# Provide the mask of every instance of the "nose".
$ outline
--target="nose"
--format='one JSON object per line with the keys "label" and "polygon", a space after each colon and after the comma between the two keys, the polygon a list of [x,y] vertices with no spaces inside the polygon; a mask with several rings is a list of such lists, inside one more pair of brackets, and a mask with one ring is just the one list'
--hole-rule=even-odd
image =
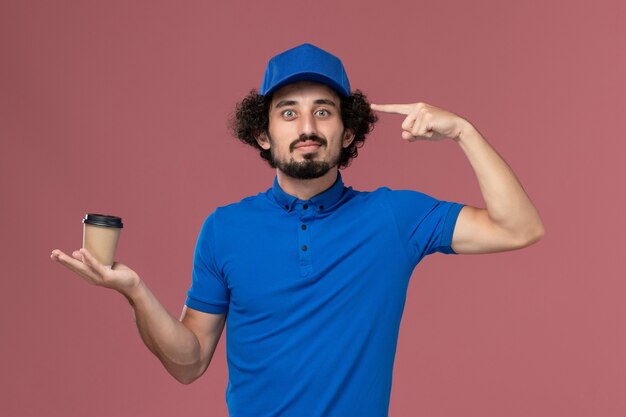
{"label": "nose", "polygon": [[310,114],[303,114],[299,119],[299,134],[308,136],[311,135],[317,135],[316,119],[315,119],[314,115]]}

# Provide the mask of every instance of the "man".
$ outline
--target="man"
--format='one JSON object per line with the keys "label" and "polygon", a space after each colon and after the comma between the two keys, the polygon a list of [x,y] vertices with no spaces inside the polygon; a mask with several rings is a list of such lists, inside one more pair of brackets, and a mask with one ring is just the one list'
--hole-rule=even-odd
{"label": "man", "polygon": [[[227,355],[229,371],[227,401],[231,417],[250,416],[387,416],[397,338],[409,279],[416,264],[430,253],[486,253],[524,248],[543,236],[542,221],[513,172],[469,122],[452,113],[424,103],[370,106],[362,92],[352,92],[341,60],[307,43],[279,54],[270,60],[259,94],[254,90],[238,106],[232,126],[238,138],[256,148],[277,173],[271,189],[218,209],[206,218],[198,237],[194,256],[193,281],[179,322],[166,311],[135,272],[118,262],[110,269],[99,264],[84,248],[69,256],[56,249],[50,256],[92,283],[117,290],[127,297],[135,312],[137,325],[144,342],[173,376],[182,383],[191,383],[206,371],[227,320]],[[487,209],[438,200],[416,191],[398,191],[383,187],[367,193],[345,187],[338,169],[348,166],[377,119],[373,112],[405,114],[402,137],[407,140],[454,140],[466,154],[477,176]]]}

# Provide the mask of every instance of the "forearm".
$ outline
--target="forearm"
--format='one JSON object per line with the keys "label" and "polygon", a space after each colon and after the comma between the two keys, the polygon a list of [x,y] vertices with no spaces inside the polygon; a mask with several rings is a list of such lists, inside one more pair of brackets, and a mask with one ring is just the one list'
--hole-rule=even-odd
{"label": "forearm", "polygon": [[537,211],[512,170],[507,164],[481,135],[475,127],[468,122],[456,140],[468,159],[476,175],[489,217],[493,223],[521,238],[532,240],[543,235],[543,226]]}
{"label": "forearm", "polygon": [[194,380],[203,371],[203,364],[200,344],[194,333],[179,321],[169,314],[144,283],[140,281],[139,285],[131,292],[124,294],[133,308],[136,324],[142,339],[146,345],[162,363],[171,375],[181,382],[188,383]]}

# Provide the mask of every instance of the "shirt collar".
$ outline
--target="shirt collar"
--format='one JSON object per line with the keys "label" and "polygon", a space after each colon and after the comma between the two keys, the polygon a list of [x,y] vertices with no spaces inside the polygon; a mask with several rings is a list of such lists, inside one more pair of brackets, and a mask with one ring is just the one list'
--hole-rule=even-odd
{"label": "shirt collar", "polygon": [[272,189],[272,193],[275,199],[282,208],[290,212],[298,202],[311,204],[312,205],[320,210],[324,210],[330,208],[339,201],[343,194],[345,189],[341,174],[338,170],[337,172],[337,179],[331,187],[305,201],[299,199],[285,192],[279,185],[277,177],[275,177]]}

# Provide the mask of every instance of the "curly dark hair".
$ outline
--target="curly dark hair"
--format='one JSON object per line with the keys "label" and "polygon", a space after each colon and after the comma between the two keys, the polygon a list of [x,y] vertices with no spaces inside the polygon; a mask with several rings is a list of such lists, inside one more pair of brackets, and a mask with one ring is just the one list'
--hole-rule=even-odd
{"label": "curly dark hair", "polygon": [[[235,110],[229,121],[229,127],[233,135],[244,143],[250,145],[259,150],[260,155],[272,168],[276,168],[271,157],[271,151],[263,149],[258,143],[256,139],[262,133],[268,133],[269,125],[269,115],[271,96],[261,96],[257,90],[253,89],[241,102],[237,103]],[[342,150],[338,167],[342,169],[350,165],[352,159],[358,157],[358,148],[362,147],[366,137],[373,129],[378,118],[371,109],[366,96],[360,90],[356,90],[347,97],[340,97],[341,102],[340,111],[344,127],[353,132],[354,138],[350,145]]]}

